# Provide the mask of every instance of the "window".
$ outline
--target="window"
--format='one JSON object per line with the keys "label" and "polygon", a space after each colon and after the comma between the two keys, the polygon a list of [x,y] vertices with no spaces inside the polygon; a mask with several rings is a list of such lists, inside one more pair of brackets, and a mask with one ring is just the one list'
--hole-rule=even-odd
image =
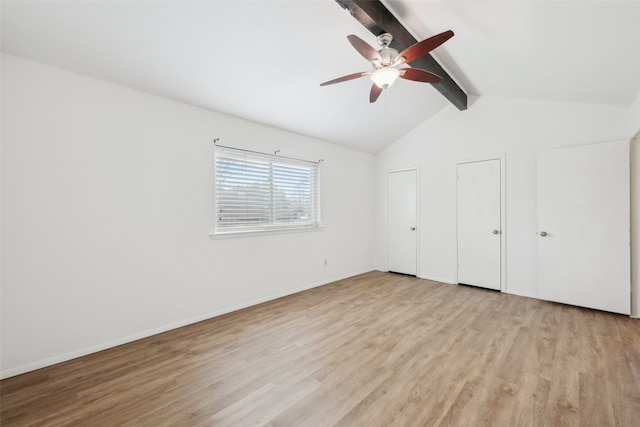
{"label": "window", "polygon": [[216,213],[215,234],[320,227],[319,205],[319,163],[230,148],[223,148],[218,146],[215,150],[215,171]]}

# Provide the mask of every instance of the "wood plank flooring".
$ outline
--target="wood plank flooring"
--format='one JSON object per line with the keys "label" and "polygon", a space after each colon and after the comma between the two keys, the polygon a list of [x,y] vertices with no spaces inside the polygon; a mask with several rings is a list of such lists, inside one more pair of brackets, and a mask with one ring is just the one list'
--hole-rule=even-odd
{"label": "wood plank flooring", "polygon": [[297,426],[640,426],[640,321],[618,315],[535,300],[471,287],[448,285],[390,273],[371,272],[34,372],[1,381],[1,426]]}

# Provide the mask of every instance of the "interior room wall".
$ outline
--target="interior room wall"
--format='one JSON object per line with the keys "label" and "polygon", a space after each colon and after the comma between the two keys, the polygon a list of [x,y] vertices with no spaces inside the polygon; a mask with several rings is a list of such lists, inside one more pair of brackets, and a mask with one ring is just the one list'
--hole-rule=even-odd
{"label": "interior room wall", "polygon": [[377,200],[376,205],[376,241],[375,264],[378,269],[385,270],[385,199],[385,171],[405,167],[418,166],[420,175],[420,208],[419,231],[420,247],[419,270],[422,277],[450,283],[456,283],[456,186],[455,165],[456,161],[500,154],[506,154],[506,266],[507,292],[537,298],[536,241],[536,156],[537,151],[569,146],[625,139],[630,140],[630,108],[493,97],[471,98],[470,109],[461,112],[453,107],[448,107],[376,155]]}
{"label": "interior room wall", "polygon": [[[314,139],[191,106],[10,56],[2,55],[2,232],[1,369],[4,378],[261,302],[373,269],[374,156]],[[322,211],[324,230],[211,240],[214,221],[213,138],[228,145],[314,160],[321,159]]]}

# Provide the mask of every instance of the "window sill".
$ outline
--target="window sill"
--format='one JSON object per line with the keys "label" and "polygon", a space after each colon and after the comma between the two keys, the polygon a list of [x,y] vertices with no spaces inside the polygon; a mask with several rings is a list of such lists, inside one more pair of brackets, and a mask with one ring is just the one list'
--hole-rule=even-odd
{"label": "window sill", "polygon": [[293,233],[312,232],[320,231],[324,230],[324,226],[321,225],[316,227],[307,227],[289,228],[266,230],[242,231],[234,231],[218,233],[209,233],[210,238],[213,240],[244,237],[252,237],[276,235]]}

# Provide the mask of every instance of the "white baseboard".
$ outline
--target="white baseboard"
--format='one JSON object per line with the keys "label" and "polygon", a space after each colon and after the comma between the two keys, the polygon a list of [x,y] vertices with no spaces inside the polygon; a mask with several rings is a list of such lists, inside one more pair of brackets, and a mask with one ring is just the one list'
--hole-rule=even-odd
{"label": "white baseboard", "polygon": [[422,279],[424,279],[439,282],[447,284],[457,284],[456,282],[451,280],[452,279],[446,279],[428,276],[422,275],[417,276]]}
{"label": "white baseboard", "polygon": [[0,371],[0,379],[4,379],[74,359],[151,336],[209,319],[252,306],[321,286],[351,277],[366,273],[372,270],[366,270],[336,277],[323,281],[314,283],[295,289],[279,293],[215,311],[176,322],[156,328],[140,332],[103,343],[69,352],[4,370]]}
{"label": "white baseboard", "polygon": [[[538,295],[535,293],[525,291],[521,291],[517,290],[508,289],[503,293],[510,294],[536,299],[540,299]],[[438,282],[449,284],[457,284],[457,282],[449,279],[446,279],[421,275],[420,274],[419,278],[425,279]]]}
{"label": "white baseboard", "polygon": [[528,297],[526,298],[540,299],[538,295],[534,293],[523,291],[508,289],[503,293],[505,293],[519,296]]}

